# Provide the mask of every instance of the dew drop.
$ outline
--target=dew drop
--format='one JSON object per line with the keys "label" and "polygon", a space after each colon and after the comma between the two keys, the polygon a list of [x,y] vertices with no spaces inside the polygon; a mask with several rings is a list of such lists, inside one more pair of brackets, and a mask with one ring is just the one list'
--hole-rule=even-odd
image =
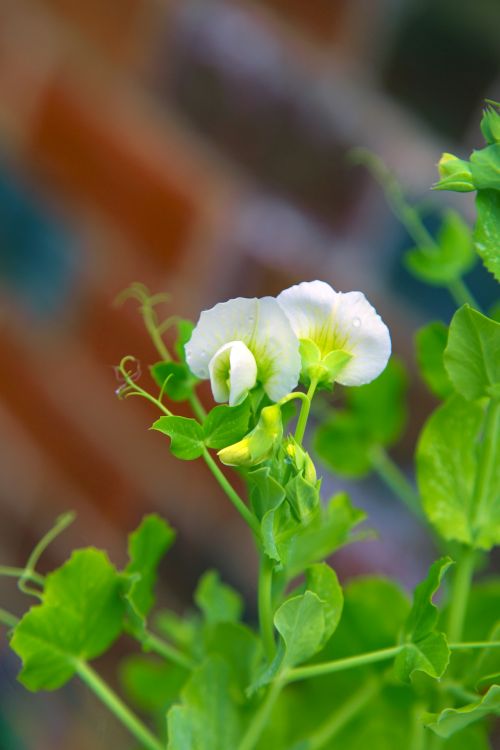
{"label": "dew drop", "polygon": [[355,328],[359,328],[361,325],[361,321],[359,317],[356,317],[352,320],[352,324]]}

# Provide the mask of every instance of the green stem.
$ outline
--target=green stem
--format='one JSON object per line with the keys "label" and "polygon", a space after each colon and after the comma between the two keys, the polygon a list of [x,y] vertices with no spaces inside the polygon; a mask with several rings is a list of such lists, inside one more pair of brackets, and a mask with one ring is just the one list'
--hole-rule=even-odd
{"label": "green stem", "polygon": [[455,570],[451,593],[451,601],[448,620],[448,638],[450,642],[456,642],[461,640],[464,622],[474,570],[475,558],[474,550],[468,548],[464,548]]}
{"label": "green stem", "polygon": [[[381,159],[367,149],[359,148],[351,152],[353,162],[364,164],[378,182],[384,191],[387,202],[395,215],[403,225],[417,246],[421,248],[434,248],[437,253],[440,248],[425,226],[418,211],[413,206],[409,204],[403,191],[398,181],[394,175],[387,167]],[[467,303],[480,311],[480,307],[461,277],[445,286],[458,306]]]}
{"label": "green stem", "polygon": [[418,494],[406,477],[396,464],[390,457],[383,447],[379,446],[374,446],[370,452],[370,457],[372,465],[374,469],[380,477],[396,496],[406,505],[408,509],[420,519],[424,518]]}
{"label": "green stem", "polygon": [[141,638],[140,641],[142,646],[145,651],[151,651],[161,656],[167,660],[171,661],[184,668],[190,671],[194,669],[196,666],[195,662],[172,645],[150,632],[146,632],[145,637]]}
{"label": "green stem", "polygon": [[490,505],[494,498],[494,494],[491,490],[494,482],[494,473],[496,469],[496,457],[498,453],[498,444],[500,440],[500,401],[495,401],[491,399],[488,405],[484,422],[483,437],[479,458],[474,491],[472,501],[472,507],[475,511],[473,522],[474,531],[480,530],[490,515]]}
{"label": "green stem", "polygon": [[17,617],[13,615],[5,609],[0,608],[0,622],[4,624],[9,628],[13,628],[17,625],[19,621]]}
{"label": "green stem", "polygon": [[314,377],[311,382],[306,395],[306,399],[302,400],[301,408],[297,424],[295,435],[295,439],[301,446],[303,440],[310,410],[311,402],[315,392],[318,381]]}
{"label": "green stem", "polygon": [[286,673],[285,678],[287,683],[342,671],[365,665],[387,660],[394,657],[402,651],[404,647],[402,644],[398,646],[392,647],[332,661],[291,669]]}
{"label": "green stem", "polygon": [[157,351],[163,361],[170,362],[172,358],[163,340],[159,330],[159,326],[156,314],[153,308],[149,304],[144,304],[141,309],[145,326]]}
{"label": "green stem", "polygon": [[450,294],[459,307],[465,304],[468,304],[477,310],[481,309],[477,301],[462,278],[459,278],[454,281],[449,283],[447,287]]}
{"label": "green stem", "polygon": [[264,700],[249,726],[246,733],[238,746],[238,750],[253,750],[261,735],[265,727],[274,706],[285,684],[281,679],[276,679],[272,684]]}
{"label": "green stem", "polygon": [[131,392],[126,394],[126,397],[138,395],[151,402],[167,416],[172,416],[172,412],[166,408],[160,400],[154,397],[138,385],[129,374],[126,369],[126,364],[131,361],[135,361],[134,357],[128,355],[122,359],[118,367],[119,371],[123,377],[127,385],[131,390]]}
{"label": "green stem", "polygon": [[41,556],[45,550],[59,534],[67,528],[75,519],[75,512],[68,512],[58,517],[55,524],[42,538],[37,544],[30,555],[26,564],[23,574],[19,580],[18,587],[23,593],[40,597],[40,592],[27,585],[26,582],[33,579],[33,575],[36,575],[35,568]]}
{"label": "green stem", "polygon": [[[381,687],[380,683],[371,680],[350,698],[342,704],[338,710],[313,734],[307,739],[307,750],[319,750],[325,746],[349,722],[377,695]],[[298,743],[297,748],[301,745]]]}
{"label": "green stem", "polygon": [[260,538],[260,528],[258,520],[251,512],[231,485],[210,454],[207,449],[204,448],[203,457],[208,467],[217,481],[237,510],[256,535]]}
{"label": "green stem", "polygon": [[88,664],[79,660],[75,660],[75,666],[76,672],[83,681],[130,732],[143,747],[149,750],[164,750],[164,746],[136,716],[131,711],[122,701]]}
{"label": "green stem", "polygon": [[262,553],[260,562],[258,588],[258,602],[259,618],[261,635],[264,646],[266,656],[270,662],[274,655],[275,647],[272,598],[273,568],[272,562],[265,553]]}
{"label": "green stem", "polygon": [[460,650],[477,649],[500,648],[500,641],[478,641],[476,642],[470,642],[448,643],[450,650]]}
{"label": "green stem", "polygon": [[421,719],[421,715],[426,710],[426,705],[422,703],[416,703],[412,712],[412,729],[408,747],[411,750],[426,750],[426,742],[428,733]]}
{"label": "green stem", "polygon": [[28,578],[35,583],[39,585],[43,588],[45,581],[44,576],[33,571],[27,573],[26,569],[22,568],[7,566],[0,566],[0,576],[13,577],[22,578],[20,577]]}
{"label": "green stem", "polygon": [[198,420],[203,423],[206,417],[206,412],[197,395],[193,392],[189,398],[189,402],[194,413]]}

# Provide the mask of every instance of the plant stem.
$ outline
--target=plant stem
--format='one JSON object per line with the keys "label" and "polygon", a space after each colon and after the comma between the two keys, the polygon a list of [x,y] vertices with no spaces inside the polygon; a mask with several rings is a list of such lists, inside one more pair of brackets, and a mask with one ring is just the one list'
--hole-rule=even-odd
{"label": "plant stem", "polygon": [[251,512],[229,482],[210,454],[207,449],[204,449],[203,455],[205,462],[217,481],[237,510],[256,535],[260,538],[260,528],[258,520]]}
{"label": "plant stem", "polygon": [[270,662],[274,655],[275,647],[272,598],[273,566],[272,561],[268,558],[266,554],[262,552],[260,562],[258,588],[258,603],[260,630],[266,656]]}
{"label": "plant stem", "polygon": [[9,628],[13,628],[17,625],[19,621],[17,617],[13,615],[5,609],[0,608],[0,622],[4,624]]}
{"label": "plant stem", "polygon": [[[421,248],[434,248],[437,253],[440,248],[425,226],[418,211],[408,201],[397,179],[380,158],[368,150],[363,148],[352,150],[353,162],[364,164],[383,188],[387,202],[395,215],[403,225],[417,246]],[[480,307],[462,278],[460,278],[445,285],[458,307],[466,302],[480,312]]]}
{"label": "plant stem", "polygon": [[483,437],[478,463],[475,486],[472,501],[472,508],[474,512],[473,527],[476,532],[483,524],[487,519],[489,514],[489,506],[494,499],[494,493],[489,489],[492,487],[494,474],[496,467],[496,458],[498,451],[498,443],[500,439],[500,401],[490,400],[488,405],[484,422]]}
{"label": "plant stem", "polygon": [[477,301],[462,278],[459,278],[454,281],[449,283],[447,288],[450,294],[453,298],[458,307],[464,304],[468,304],[477,310],[481,309]]}
{"label": "plant stem", "polygon": [[193,392],[189,398],[189,402],[194,413],[198,420],[203,423],[206,416],[206,412],[197,395]]}
{"label": "plant stem", "polygon": [[141,745],[149,750],[164,750],[164,746],[136,716],[131,711],[122,701],[88,664],[76,659],[75,664],[76,672],[83,681],[131,733]]}
{"label": "plant stem", "polygon": [[457,564],[451,592],[451,601],[448,620],[448,639],[453,643],[461,640],[465,616],[467,608],[469,594],[474,570],[475,558],[474,550],[470,548],[464,548],[461,556]]}
{"label": "plant stem", "polygon": [[425,704],[420,703],[416,703],[412,712],[412,730],[409,745],[409,750],[426,750],[426,746],[427,732],[423,723],[420,718],[426,707]]}
{"label": "plant stem", "polygon": [[297,424],[295,435],[295,439],[299,445],[302,445],[310,409],[312,399],[317,386],[317,379],[312,378],[306,395],[306,399],[302,401],[301,408]]}
{"label": "plant stem", "polygon": [[477,642],[470,642],[448,643],[450,650],[460,650],[477,649],[500,648],[500,641],[479,641]]}
{"label": "plant stem", "polygon": [[319,750],[323,747],[375,697],[381,688],[381,684],[374,681],[370,681],[357,692],[341,705],[339,709],[313,734],[307,739],[307,750]]}
{"label": "plant stem", "polygon": [[278,678],[272,683],[264,701],[254,717],[248,728],[246,733],[238,746],[238,750],[253,750],[260,737],[261,734],[265,727],[272,710],[285,684],[284,681]]}
{"label": "plant stem", "polygon": [[374,445],[370,452],[370,457],[373,468],[385,483],[400,500],[406,505],[408,509],[420,519],[424,520],[424,515],[420,503],[419,495],[397,465],[390,457],[383,447]]}
{"label": "plant stem", "polygon": [[0,576],[13,577],[22,578],[20,577],[28,578],[35,583],[39,584],[42,588],[44,586],[45,580],[44,576],[33,571],[27,572],[25,568],[20,568],[8,566],[0,566]]}
{"label": "plant stem", "polygon": [[387,660],[394,657],[403,650],[404,646],[401,645],[345,658],[307,666],[294,668],[285,673],[285,678],[287,683],[318,676],[346,670],[373,663]]}
{"label": "plant stem", "polygon": [[145,637],[140,640],[141,645],[145,651],[151,651],[156,653],[169,661],[171,661],[184,668],[190,671],[194,669],[196,666],[195,662],[176,648],[154,634],[147,631]]}
{"label": "plant stem", "polygon": [[45,550],[59,534],[67,528],[75,519],[75,512],[69,512],[63,514],[57,518],[55,524],[40,540],[36,545],[29,557],[24,570],[23,574],[19,580],[18,585],[19,589],[24,593],[40,597],[40,592],[26,585],[26,581],[33,580],[33,574],[36,575],[35,568],[41,556]]}

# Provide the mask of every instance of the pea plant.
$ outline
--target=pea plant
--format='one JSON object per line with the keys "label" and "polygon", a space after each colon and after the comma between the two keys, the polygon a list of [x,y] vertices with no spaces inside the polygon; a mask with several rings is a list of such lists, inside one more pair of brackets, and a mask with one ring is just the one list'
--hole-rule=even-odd
{"label": "pea plant", "polygon": [[[436,320],[416,333],[416,354],[422,378],[440,403],[422,429],[415,455],[416,489],[392,461],[388,451],[400,438],[405,422],[405,372],[402,363],[392,357],[389,329],[360,291],[340,293],[323,281],[302,282],[273,297],[231,299],[201,313],[196,325],[175,316],[161,320],[157,307],[166,300],[136,283],[122,297],[136,299],[160,360],[150,367],[157,391],[143,389],[133,356],[121,361],[119,396],[146,398],[159,412],[152,427],[174,456],[183,461],[202,461],[250,530],[259,558],[257,624],[243,617],[243,599],[212,570],[203,575],[194,594],[194,607],[182,616],[171,610],[153,611],[158,564],[175,540],[174,530],[156,514],[148,515],[128,539],[128,564],[119,571],[103,551],[91,547],[74,551],[69,560],[44,577],[36,568],[42,552],[73,518],[65,514],[35,548],[23,569],[2,566],[0,573],[18,578],[19,589],[37,602],[19,619],[3,609],[0,613],[13,649],[23,663],[18,679],[29,691],[57,690],[75,676],[88,685],[133,736],[132,746],[153,750],[356,750],[368,747],[377,750],[482,750],[489,749],[495,717],[500,715],[500,578],[485,574],[488,553],[500,542],[500,323],[480,310],[463,278],[480,258],[493,277],[500,282],[500,109],[491,102],[480,122],[486,145],[467,160],[444,154],[436,190],[476,191],[477,221],[472,231],[456,211],[444,211],[437,237],[431,235],[393,177],[373,155],[356,153],[381,182],[390,203],[416,243],[403,259],[409,271],[422,281],[448,291],[459,307],[448,325]],[[354,579],[342,587],[330,562],[335,550],[367,535],[364,513],[354,507],[345,491],[324,499],[313,455],[339,475],[354,478],[378,472],[396,501],[403,501],[433,536],[440,555],[410,597],[395,580],[373,575]],[[120,675],[126,702],[106,684],[91,664],[125,632],[141,649],[122,663]],[[208,379],[216,405],[207,412],[196,391]],[[312,403],[318,425],[306,447],[304,441]],[[333,408],[330,396],[335,383],[342,387],[342,408]],[[246,491],[240,494],[231,478],[231,470],[244,479]],[[192,408],[192,418],[174,413],[180,401]],[[166,329],[175,329],[175,342],[166,346]]]}

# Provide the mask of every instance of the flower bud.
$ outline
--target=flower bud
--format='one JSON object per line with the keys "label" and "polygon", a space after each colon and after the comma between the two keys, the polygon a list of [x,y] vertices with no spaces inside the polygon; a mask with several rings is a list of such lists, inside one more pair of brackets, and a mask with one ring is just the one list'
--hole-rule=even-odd
{"label": "flower bud", "polygon": [[238,442],[219,451],[218,456],[223,464],[233,466],[254,466],[270,458],[281,442],[283,435],[283,427],[280,406],[272,405],[262,409],[257,425],[247,436]]}
{"label": "flower bud", "polygon": [[471,169],[468,162],[448,153],[443,154],[438,164],[438,168],[441,179],[434,186],[435,189],[449,190],[460,192],[467,192],[475,190]]}
{"label": "flower bud", "polygon": [[500,111],[496,107],[500,107],[500,103],[494,107],[487,107],[484,111],[480,126],[483,135],[486,141],[490,145],[500,143]]}

